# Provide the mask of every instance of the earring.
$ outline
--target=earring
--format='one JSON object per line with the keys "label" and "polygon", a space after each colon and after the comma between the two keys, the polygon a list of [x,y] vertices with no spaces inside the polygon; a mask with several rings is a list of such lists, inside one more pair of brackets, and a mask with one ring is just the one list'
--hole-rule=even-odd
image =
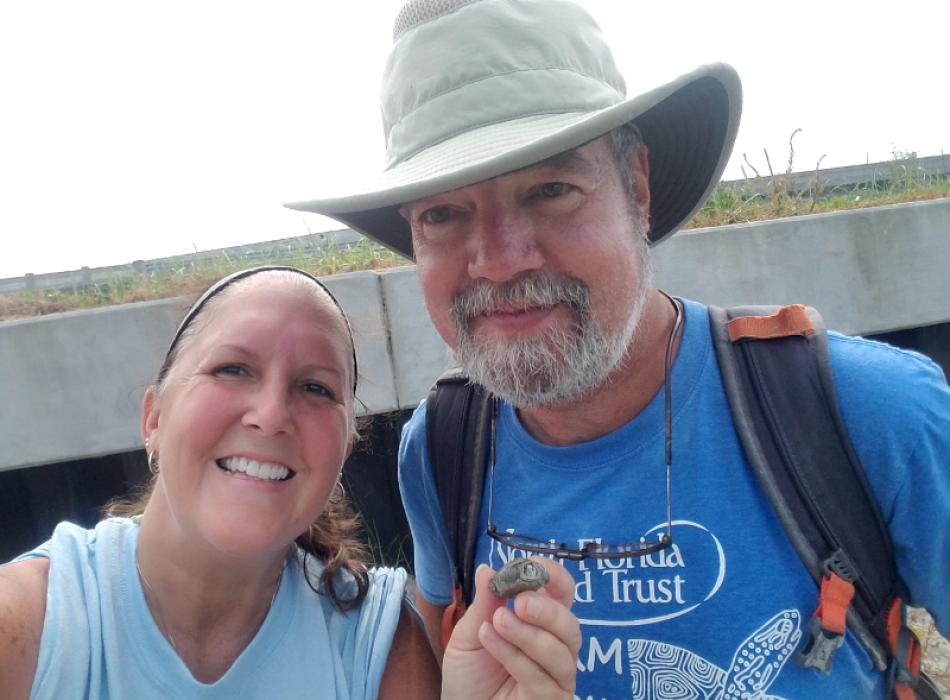
{"label": "earring", "polygon": [[340,503],[346,501],[346,492],[341,479],[338,479],[332,492],[329,500],[334,503]]}
{"label": "earring", "polygon": [[158,457],[154,451],[149,449],[149,441],[146,437],[145,444],[145,448],[147,455],[147,462],[149,470],[153,475],[157,475],[159,471]]}

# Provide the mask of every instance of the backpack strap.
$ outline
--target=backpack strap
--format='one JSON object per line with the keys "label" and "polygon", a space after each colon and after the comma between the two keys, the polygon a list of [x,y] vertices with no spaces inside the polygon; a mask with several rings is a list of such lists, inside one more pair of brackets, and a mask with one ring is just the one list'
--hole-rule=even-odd
{"label": "backpack strap", "polygon": [[[928,679],[919,673],[919,644],[906,625],[889,535],[846,431],[837,405],[823,321],[815,309],[795,305],[786,307],[709,307],[712,337],[735,426],[750,464],[797,553],[820,587],[819,608],[808,627],[813,635],[803,661],[828,673],[834,650],[842,643],[846,623],[880,671],[890,668],[895,696],[939,699]],[[473,561],[488,452],[492,396],[454,369],[438,379],[427,399],[426,430],[428,448],[453,559],[455,586],[442,626],[443,646],[474,591]]]}
{"label": "backpack strap", "polygon": [[[798,555],[820,587],[819,607],[809,626],[812,638],[798,661],[829,673],[832,654],[842,641],[846,622],[880,671],[886,670],[899,647],[893,642],[893,610],[903,610],[890,537],[840,415],[830,365],[826,333],[820,315],[813,309],[795,305],[783,307],[709,308],[713,341],[735,426],[749,462]],[[900,665],[913,666],[914,648],[897,657]]]}
{"label": "backpack strap", "polygon": [[470,383],[467,377],[458,370],[450,370],[440,377],[430,391],[426,406],[426,440],[453,563],[453,601],[446,610],[442,623],[443,646],[447,643],[452,629],[474,594],[474,556],[481,510],[481,501],[488,455],[491,420],[491,395],[480,386]]}

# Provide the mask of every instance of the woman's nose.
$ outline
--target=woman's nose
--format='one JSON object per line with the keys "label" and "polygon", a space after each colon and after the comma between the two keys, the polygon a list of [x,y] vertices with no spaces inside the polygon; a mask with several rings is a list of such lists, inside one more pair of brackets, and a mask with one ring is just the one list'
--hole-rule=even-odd
{"label": "woman's nose", "polygon": [[243,423],[247,427],[256,429],[267,435],[286,433],[292,431],[293,421],[289,393],[285,387],[279,386],[277,382],[271,382],[260,385],[259,390],[251,395],[249,405],[244,415]]}

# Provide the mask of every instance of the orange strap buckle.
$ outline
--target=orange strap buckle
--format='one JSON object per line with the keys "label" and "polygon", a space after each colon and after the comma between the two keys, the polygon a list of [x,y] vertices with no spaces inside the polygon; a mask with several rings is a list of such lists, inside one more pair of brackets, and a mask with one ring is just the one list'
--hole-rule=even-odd
{"label": "orange strap buckle", "polygon": [[896,666],[894,680],[894,695],[900,700],[914,700],[916,696],[915,690],[920,675],[921,647],[916,635],[905,625],[903,600],[896,596],[887,614],[887,631],[892,653]]}
{"label": "orange strap buckle", "polygon": [[824,674],[830,673],[833,655],[842,644],[846,630],[847,612],[854,594],[854,585],[833,572],[829,572],[822,579],[819,596],[819,604],[808,625],[809,639],[804,650],[796,656],[800,665],[815,668]]}
{"label": "orange strap buckle", "polygon": [[827,632],[842,635],[846,632],[846,620],[847,612],[854,595],[854,585],[834,573],[828,573],[822,580],[819,597],[819,605],[814,615],[821,619],[821,628]]}

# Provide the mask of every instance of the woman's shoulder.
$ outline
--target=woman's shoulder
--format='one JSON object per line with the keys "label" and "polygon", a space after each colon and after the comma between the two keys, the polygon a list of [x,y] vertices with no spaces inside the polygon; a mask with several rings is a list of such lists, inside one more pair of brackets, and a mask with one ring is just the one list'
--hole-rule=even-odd
{"label": "woman's shoulder", "polygon": [[363,625],[391,636],[395,629],[406,600],[407,574],[403,568],[375,567],[368,570],[369,583],[366,595],[360,607],[359,616]]}
{"label": "woman's shoulder", "polygon": [[4,697],[25,698],[29,696],[37,663],[45,614],[49,567],[49,558],[37,557],[0,566],[0,687],[6,688]]}
{"label": "woman's shoulder", "polygon": [[371,586],[384,587],[382,588],[404,590],[407,582],[408,575],[405,569],[401,567],[375,566],[369,569],[368,573]]}
{"label": "woman's shoulder", "polygon": [[60,522],[55,528],[50,539],[33,549],[18,556],[12,561],[17,562],[39,557],[49,558],[55,549],[61,556],[65,553],[80,556],[84,553],[94,553],[103,540],[111,544],[123,541],[137,529],[138,525],[136,518],[108,518],[100,521],[91,529],[66,521]]}

